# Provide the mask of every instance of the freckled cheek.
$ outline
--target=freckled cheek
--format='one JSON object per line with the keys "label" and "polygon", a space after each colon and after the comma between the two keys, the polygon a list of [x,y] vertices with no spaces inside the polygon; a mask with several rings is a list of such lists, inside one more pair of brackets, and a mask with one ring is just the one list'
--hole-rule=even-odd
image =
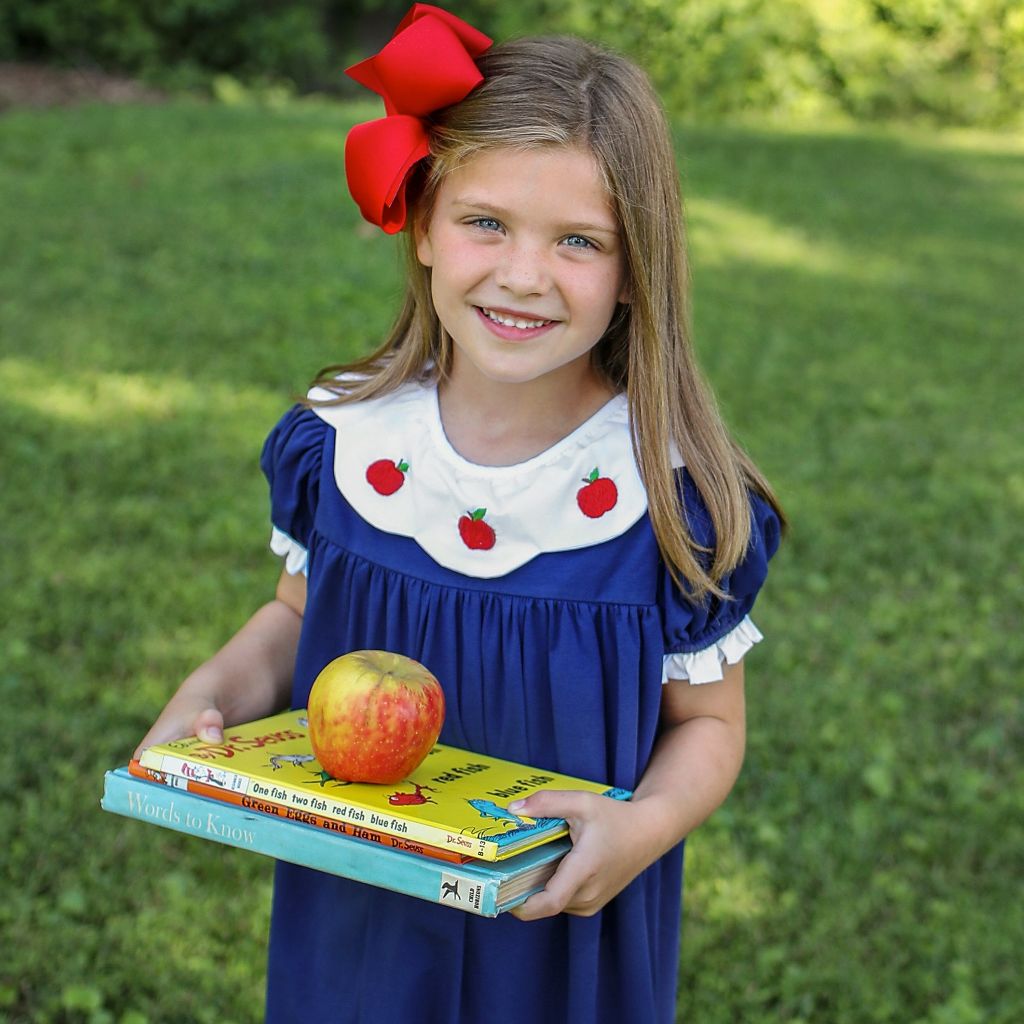
{"label": "freckled cheek", "polygon": [[452,245],[444,250],[435,271],[441,273],[450,286],[460,288],[472,287],[493,272],[493,259],[486,249],[478,246],[464,245]]}
{"label": "freckled cheek", "polygon": [[607,274],[589,274],[581,272],[564,276],[561,280],[562,291],[577,308],[595,314],[599,310],[607,309],[610,315],[614,309],[621,286],[616,275]]}

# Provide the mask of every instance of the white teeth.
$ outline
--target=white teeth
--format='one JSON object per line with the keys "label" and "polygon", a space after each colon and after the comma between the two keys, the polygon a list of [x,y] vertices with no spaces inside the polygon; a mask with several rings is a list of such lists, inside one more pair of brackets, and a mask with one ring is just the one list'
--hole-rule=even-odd
{"label": "white teeth", "polygon": [[485,308],[481,307],[482,312],[491,320],[502,325],[515,327],[519,329],[527,329],[540,327],[552,322],[548,320],[528,320],[520,318],[507,317]]}

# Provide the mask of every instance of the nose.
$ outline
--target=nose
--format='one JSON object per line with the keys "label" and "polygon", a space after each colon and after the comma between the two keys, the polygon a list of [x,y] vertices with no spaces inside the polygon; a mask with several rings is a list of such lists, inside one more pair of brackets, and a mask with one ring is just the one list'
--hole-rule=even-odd
{"label": "nose", "polygon": [[549,289],[551,281],[550,269],[539,246],[524,242],[505,246],[495,269],[495,282],[505,291],[520,296],[538,295],[543,294]]}

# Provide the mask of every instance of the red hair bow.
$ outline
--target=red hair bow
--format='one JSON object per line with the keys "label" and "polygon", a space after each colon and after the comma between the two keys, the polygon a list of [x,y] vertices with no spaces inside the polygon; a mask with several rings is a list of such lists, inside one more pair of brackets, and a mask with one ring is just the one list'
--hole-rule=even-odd
{"label": "red hair bow", "polygon": [[375,55],[347,69],[348,76],[383,97],[387,117],[353,126],[345,143],[345,164],[349,189],[364,218],[392,235],[402,229],[406,221],[405,186],[413,166],[429,154],[428,133],[422,118],[465,97],[484,80],[474,60],[492,45],[492,40],[450,13],[432,5],[417,3],[411,8],[388,43]]}

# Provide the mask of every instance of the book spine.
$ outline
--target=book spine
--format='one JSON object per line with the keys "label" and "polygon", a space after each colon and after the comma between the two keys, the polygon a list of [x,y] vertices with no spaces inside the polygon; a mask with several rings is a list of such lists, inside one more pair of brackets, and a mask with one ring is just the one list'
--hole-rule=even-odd
{"label": "book spine", "polygon": [[500,848],[497,843],[483,838],[470,838],[439,826],[363,808],[336,799],[324,793],[313,793],[286,783],[269,782],[176,754],[161,754],[152,750],[145,750],[139,759],[142,766],[177,777],[214,785],[226,792],[232,792],[308,812],[439,848],[460,853],[477,860],[492,861],[498,859]]}
{"label": "book spine", "polygon": [[235,804],[203,797],[180,788],[139,780],[124,770],[106,772],[101,808],[109,812],[354,880],[486,917],[497,917],[500,877],[489,877],[483,865],[454,865],[324,831],[308,825],[254,812]]}
{"label": "book spine", "polygon": [[238,805],[248,810],[268,814],[320,828],[330,832],[384,845],[407,852],[461,865],[473,859],[465,855],[349,824],[345,822],[244,795],[192,780],[171,776],[143,767],[138,760],[132,760],[128,766],[129,773],[138,778],[160,784],[177,787],[204,797]]}

